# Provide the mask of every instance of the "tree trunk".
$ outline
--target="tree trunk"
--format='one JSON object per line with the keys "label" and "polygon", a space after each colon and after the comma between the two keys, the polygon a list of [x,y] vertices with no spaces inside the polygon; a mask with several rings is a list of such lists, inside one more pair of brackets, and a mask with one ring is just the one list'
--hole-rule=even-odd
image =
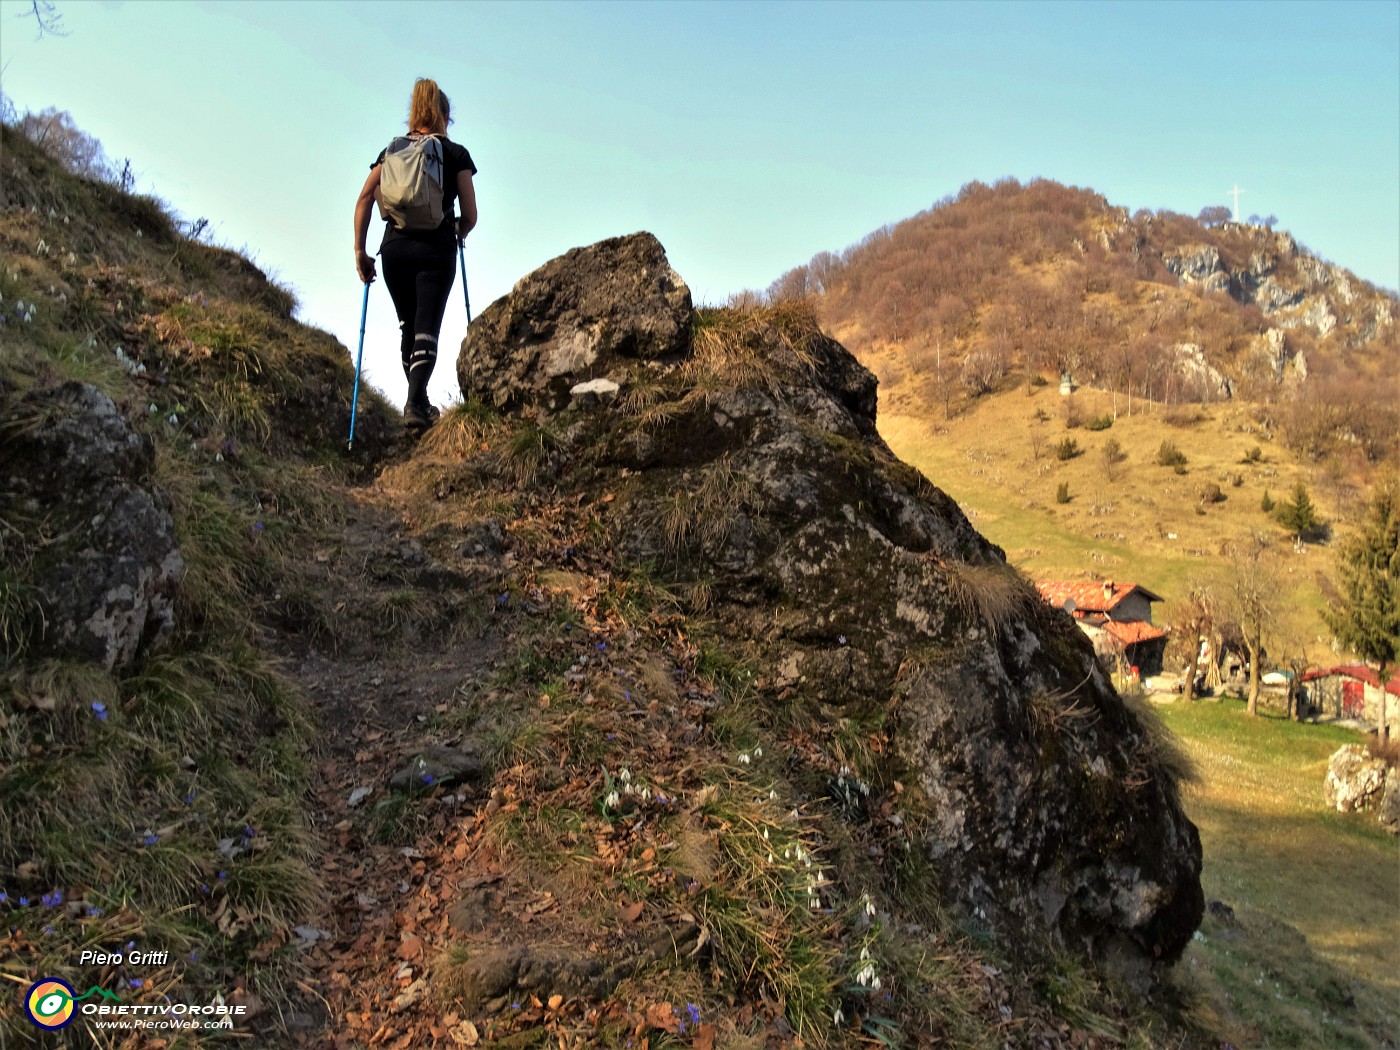
{"label": "tree trunk", "polygon": [[1250,662],[1247,713],[1251,716],[1257,716],[1260,685],[1259,664],[1259,652],[1261,645],[1261,639],[1246,639],[1246,646],[1248,650]]}
{"label": "tree trunk", "polygon": [[1192,657],[1188,669],[1188,676],[1183,691],[1184,700],[1190,702],[1195,700],[1195,682],[1199,669],[1201,646],[1201,635],[1197,633]]}

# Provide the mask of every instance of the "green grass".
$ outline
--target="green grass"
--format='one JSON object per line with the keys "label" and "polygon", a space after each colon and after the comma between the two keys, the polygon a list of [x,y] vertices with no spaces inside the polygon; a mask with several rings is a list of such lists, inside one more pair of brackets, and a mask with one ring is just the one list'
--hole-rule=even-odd
{"label": "green grass", "polygon": [[[1322,789],[1329,756],[1340,746],[1361,741],[1361,734],[1340,727],[1294,723],[1277,717],[1248,718],[1241,701],[1226,699],[1164,705],[1158,709],[1166,724],[1176,733],[1200,772],[1200,781],[1184,793],[1188,812],[1200,828],[1204,853],[1203,885],[1208,899],[1220,899],[1238,910],[1251,935],[1240,944],[1213,935],[1208,921],[1205,945],[1195,944],[1182,970],[1204,984],[1206,999],[1228,1000],[1238,1021],[1267,1035],[1266,1045],[1321,1045],[1287,1036],[1304,1031],[1329,1008],[1329,998],[1354,996],[1359,1016],[1400,1018],[1400,914],[1396,895],[1400,844],[1381,830],[1373,814],[1339,814],[1325,806]],[[1275,992],[1289,1000],[1292,1022],[1268,1021],[1281,1010]],[[1304,947],[1272,921],[1291,925],[1307,939]],[[1365,1042],[1332,1041],[1331,1045],[1373,1045]],[[1338,1033],[1331,1029],[1319,1029],[1330,1041]],[[1301,979],[1299,968],[1307,968],[1314,976]],[[1296,955],[1292,968],[1279,960]],[[1332,1002],[1331,1014],[1344,1012]]]}

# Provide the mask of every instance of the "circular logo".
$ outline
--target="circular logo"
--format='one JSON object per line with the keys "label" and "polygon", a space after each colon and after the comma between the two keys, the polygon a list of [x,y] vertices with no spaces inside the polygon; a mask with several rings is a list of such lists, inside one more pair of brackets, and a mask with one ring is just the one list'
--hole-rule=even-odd
{"label": "circular logo", "polygon": [[75,993],[73,988],[63,980],[54,978],[45,978],[32,985],[26,997],[25,1006],[28,1017],[38,1027],[49,1030],[61,1029],[71,1023],[75,1014]]}

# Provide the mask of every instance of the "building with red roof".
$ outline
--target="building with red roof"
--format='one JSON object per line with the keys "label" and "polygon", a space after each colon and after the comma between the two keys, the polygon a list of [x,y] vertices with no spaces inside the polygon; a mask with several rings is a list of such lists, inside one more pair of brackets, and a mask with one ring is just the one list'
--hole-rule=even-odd
{"label": "building with red roof", "polygon": [[[1302,677],[1309,691],[1311,702],[1326,716],[1357,719],[1374,726],[1379,720],[1380,683],[1377,670],[1363,664],[1349,664],[1307,670]],[[1400,730],[1400,672],[1396,672],[1386,684],[1387,704],[1387,722],[1393,735]]]}
{"label": "building with red roof", "polygon": [[1137,669],[1141,675],[1160,674],[1168,632],[1152,624],[1152,604],[1163,601],[1160,596],[1132,582],[1047,580],[1036,583],[1044,600],[1067,611],[1094,644],[1097,652],[1103,657]]}

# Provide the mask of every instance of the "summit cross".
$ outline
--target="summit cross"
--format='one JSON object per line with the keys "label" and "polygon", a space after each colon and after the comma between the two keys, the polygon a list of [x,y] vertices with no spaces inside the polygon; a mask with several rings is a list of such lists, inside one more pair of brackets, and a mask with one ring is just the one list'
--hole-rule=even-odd
{"label": "summit cross", "polygon": [[1234,202],[1234,217],[1233,221],[1238,224],[1240,222],[1239,199],[1240,194],[1244,191],[1236,184],[1232,191]]}

